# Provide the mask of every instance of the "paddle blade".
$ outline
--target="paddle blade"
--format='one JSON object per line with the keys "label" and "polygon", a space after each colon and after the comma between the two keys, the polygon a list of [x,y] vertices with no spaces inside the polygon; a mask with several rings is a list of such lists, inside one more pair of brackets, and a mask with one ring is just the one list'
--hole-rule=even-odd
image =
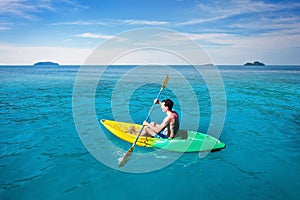
{"label": "paddle blade", "polygon": [[126,153],[124,156],[125,157],[120,158],[119,165],[119,167],[123,167],[127,162],[130,158],[134,148],[134,146],[132,146]]}
{"label": "paddle blade", "polygon": [[164,89],[166,86],[168,82],[169,78],[168,74],[167,76],[166,74],[164,81],[162,85],[162,89]]}

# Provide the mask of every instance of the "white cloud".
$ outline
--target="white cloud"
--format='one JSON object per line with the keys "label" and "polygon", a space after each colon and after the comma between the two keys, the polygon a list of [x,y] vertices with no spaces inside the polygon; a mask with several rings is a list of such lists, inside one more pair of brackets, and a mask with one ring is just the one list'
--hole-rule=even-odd
{"label": "white cloud", "polygon": [[135,20],[130,19],[122,21],[126,24],[133,25],[149,25],[153,26],[166,25],[168,24],[168,22],[162,21],[157,21],[141,20]]}
{"label": "white cloud", "polygon": [[[261,1],[242,0],[238,1],[212,1],[211,4],[197,4],[198,17],[193,17],[179,23],[174,26],[185,31],[184,26],[201,24],[201,26],[190,26],[188,30],[193,33],[184,33],[187,37],[198,42],[210,55],[216,63],[227,64],[242,64],[246,61],[252,61],[258,59],[269,64],[287,63],[288,64],[299,64],[298,51],[300,47],[300,17],[293,13],[287,14],[288,9],[300,8],[300,3],[269,3]],[[52,60],[64,64],[82,64],[92,50],[89,49],[54,47],[32,47],[0,45],[0,64],[30,64],[40,60]],[[47,10],[54,10],[53,5],[51,0],[0,0],[0,14],[7,14],[30,19],[33,18],[36,13]],[[83,26],[96,25],[111,26],[126,25],[131,28],[131,25],[152,26],[172,26],[175,24],[164,21],[155,21],[139,19],[111,19],[95,21],[91,20],[78,20],[54,23],[50,25],[76,25]],[[92,44],[96,39],[105,40],[116,38],[118,41],[123,39],[107,34],[109,35],[85,32],[84,27],[79,27],[82,32],[77,32],[76,38],[89,38]],[[179,39],[174,36],[169,34],[164,36],[166,40],[158,41],[152,41],[148,43],[152,46],[156,42],[160,45],[171,40],[175,42],[166,45],[181,46],[185,41],[181,38]],[[10,29],[13,24],[1,22],[0,25],[0,32]],[[148,41],[138,40],[134,38],[131,43],[135,42],[136,46],[146,46]],[[148,58],[138,53],[136,57],[136,63]],[[248,13],[256,15],[242,15],[241,18],[234,18],[235,15]],[[128,56],[124,61],[129,62],[135,58]],[[74,1],[63,0],[67,4]],[[213,22],[215,26],[206,26],[206,24],[211,25]],[[284,15],[278,15],[282,10]]]}
{"label": "white cloud", "polygon": [[234,37],[234,36],[230,34],[220,33],[211,33],[199,34],[185,33],[186,36],[191,39],[197,41],[208,43],[212,43],[222,45],[229,45],[232,43],[229,43],[228,38],[230,38]]}
{"label": "white cloud", "polygon": [[[259,60],[268,64],[299,64],[298,51],[300,44],[300,35],[287,35],[283,36],[274,34],[272,35],[268,34],[264,35],[248,37],[244,37],[236,35],[220,34],[194,34],[186,33],[186,36],[199,42],[200,46],[206,51],[214,64],[243,64],[249,61]],[[23,65],[26,64],[32,64],[38,61],[44,61],[48,60],[60,63],[61,64],[83,64],[88,57],[95,49],[68,48],[60,47],[45,47],[17,46],[2,44],[0,46],[0,65],[17,64]],[[136,52],[123,57],[114,64],[131,64],[154,63],[175,64],[180,61],[169,55],[163,54],[159,51],[155,52],[148,51],[136,51]],[[184,41],[180,40],[174,36],[168,35],[169,36],[168,40],[174,41],[171,45],[182,45]],[[98,55],[106,55],[105,58],[111,55],[110,51],[114,51],[116,47],[109,49],[103,49]],[[202,44],[202,40],[206,43],[214,42],[217,45]],[[149,45],[153,47],[153,40]],[[142,46],[148,46],[145,42]],[[169,48],[176,48],[176,46],[172,47]]]}
{"label": "white cloud", "polygon": [[232,24],[228,26],[232,28],[237,28],[247,30],[265,31],[270,32],[276,33],[277,35],[296,34],[300,34],[300,17],[296,16],[298,17],[288,17],[268,18],[263,18],[260,20],[253,21],[246,23],[232,23]]}
{"label": "white cloud", "polygon": [[53,61],[57,62],[61,64],[82,64],[88,56],[91,53],[92,49],[67,48],[61,47],[43,47],[21,46],[16,46],[1,44],[0,47],[0,65],[23,65],[25,64],[30,65],[38,61]]}
{"label": "white cloud", "polygon": [[225,18],[227,17],[225,16],[220,16],[216,17],[208,18],[192,19],[184,22],[177,23],[176,26],[182,26],[189,25],[200,24],[204,23],[211,22]]}
{"label": "white cloud", "polygon": [[8,26],[0,24],[0,31],[3,30],[9,30],[10,28]]}
{"label": "white cloud", "polygon": [[109,23],[101,21],[86,21],[81,20],[77,21],[63,22],[52,23],[51,25],[110,25]]}
{"label": "white cloud", "polygon": [[262,1],[244,0],[233,0],[231,1],[219,1],[209,5],[200,3],[197,6],[200,10],[211,14],[215,16],[220,16],[220,15],[229,17],[235,15],[245,13],[258,13],[262,12],[275,11],[283,9],[294,8],[295,6],[299,6],[299,4],[295,4],[289,5],[285,3],[286,4],[280,4],[266,3]]}
{"label": "white cloud", "polygon": [[51,0],[45,0],[37,1],[39,0],[34,1],[24,0],[4,0],[0,1],[0,14],[7,14],[11,16],[15,16],[27,19],[33,19],[35,18],[33,14],[33,13],[42,12],[42,10],[53,10],[53,8],[51,4]]}
{"label": "white cloud", "polygon": [[7,30],[11,29],[12,23],[6,22],[0,22],[0,31],[3,30]]}
{"label": "white cloud", "polygon": [[35,14],[40,13],[47,11],[57,11],[59,7],[60,8],[67,9],[83,9],[87,8],[87,7],[80,4],[76,1],[72,0],[61,0],[58,8],[58,4],[53,0],[1,0],[0,3],[0,14],[6,15],[10,17],[17,17],[32,20],[37,18]]}
{"label": "white cloud", "polygon": [[60,22],[50,24],[52,25],[101,25],[105,26],[120,25],[124,24],[131,25],[144,25],[155,26],[159,26],[168,25],[169,23],[170,22],[162,21],[158,21],[142,20],[126,19],[128,20],[114,19],[108,19],[106,20],[98,21],[88,20],[84,21],[84,20],[73,21],[67,22]]}
{"label": "white cloud", "polygon": [[114,37],[114,36],[109,35],[105,35],[97,34],[86,32],[87,33],[78,34],[75,36],[80,37],[86,38],[99,39],[110,39]]}
{"label": "white cloud", "polygon": [[254,51],[260,49],[270,49],[270,51],[277,48],[300,48],[300,34],[280,34],[277,32],[272,33],[262,34],[250,36],[246,36],[230,34],[221,33],[203,34],[197,34],[185,33],[186,36],[191,39],[197,41],[207,47],[218,48],[224,46],[226,46],[234,48],[251,49]]}
{"label": "white cloud", "polygon": [[86,38],[95,39],[101,39],[105,40],[112,39],[116,41],[122,42],[123,41],[127,41],[125,40],[127,39],[123,38],[113,35],[109,35],[97,34],[86,32],[87,33],[77,34],[76,37]]}
{"label": "white cloud", "polygon": [[[221,19],[229,18],[230,17],[241,14],[255,13],[258,15],[266,17],[264,13],[271,12],[278,12],[284,10],[300,8],[300,3],[268,3],[261,1],[245,0],[241,0],[237,1],[233,0],[231,1],[213,1],[209,4],[200,3],[196,5],[196,9],[199,10],[199,17],[197,18],[187,20],[183,22],[177,23],[177,26],[193,25],[198,24],[217,21]],[[274,15],[269,18],[274,18]]]}
{"label": "white cloud", "polygon": [[221,38],[217,41],[222,44],[232,44],[227,46],[225,45],[213,46],[209,46],[203,45],[204,47],[216,63],[229,64],[243,64],[249,61],[260,60],[268,64],[290,64],[295,65],[299,64],[299,59],[298,52],[300,45],[300,35],[288,35],[264,34],[266,35],[253,36],[249,37],[236,36],[232,36]]}

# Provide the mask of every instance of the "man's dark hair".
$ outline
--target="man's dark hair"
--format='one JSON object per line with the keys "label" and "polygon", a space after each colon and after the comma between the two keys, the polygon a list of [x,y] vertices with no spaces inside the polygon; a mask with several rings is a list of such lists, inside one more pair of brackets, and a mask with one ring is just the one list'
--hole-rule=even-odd
{"label": "man's dark hair", "polygon": [[169,99],[164,99],[166,100],[161,101],[165,103],[164,105],[170,109],[168,110],[172,110],[174,103],[173,101]]}

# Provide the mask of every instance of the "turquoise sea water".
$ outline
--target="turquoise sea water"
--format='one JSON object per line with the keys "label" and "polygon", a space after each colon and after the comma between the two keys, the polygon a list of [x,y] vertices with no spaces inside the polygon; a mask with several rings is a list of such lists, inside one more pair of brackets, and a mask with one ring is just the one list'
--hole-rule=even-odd
{"label": "turquoise sea water", "polygon": [[[21,66],[0,66],[0,199],[150,199],[298,199],[300,184],[300,66],[270,66],[264,67],[218,66],[224,85],[226,96],[226,116],[220,139],[227,144],[226,149],[208,155],[203,158],[197,153],[184,154],[163,168],[145,173],[129,173],[110,167],[96,159],[85,147],[77,131],[73,116],[74,108],[72,107],[74,84],[80,66],[43,67]],[[150,68],[142,73],[133,73],[133,79],[123,81],[115,95],[117,82],[134,67],[131,66],[113,66],[105,71],[95,90],[95,95],[85,97],[94,99],[96,118],[117,118],[126,120],[127,115],[122,107],[127,106],[131,119],[139,124],[143,121],[161,85],[155,83],[147,84],[149,78],[160,74],[159,70]],[[175,109],[183,116],[183,104],[179,103],[182,98],[189,108],[199,104],[200,116],[198,131],[204,132],[208,130],[212,113],[212,106],[209,89],[193,68],[178,66],[173,68],[182,74],[190,83],[197,98],[196,102],[192,100],[180,80],[174,82],[177,92],[167,87],[161,98],[171,97],[175,102]],[[104,140],[93,142],[105,153],[118,147],[125,152],[131,145],[120,140],[103,129],[103,133],[111,142]],[[137,163],[145,153],[158,159],[169,159],[175,153],[165,152],[158,153],[154,150],[137,147],[128,165]],[[192,111],[186,115],[190,123],[181,124],[187,129],[191,128],[196,114]],[[127,105],[118,100],[118,95],[130,97]],[[157,108],[153,114],[153,119],[163,117]],[[98,78],[96,73],[89,73],[89,79]],[[117,154],[110,159],[117,164]],[[80,118],[88,119],[89,112]],[[127,88],[136,88],[131,94]],[[172,82],[175,78],[170,76],[170,87]],[[82,88],[89,88],[88,83]],[[112,112],[112,107],[117,109]]]}

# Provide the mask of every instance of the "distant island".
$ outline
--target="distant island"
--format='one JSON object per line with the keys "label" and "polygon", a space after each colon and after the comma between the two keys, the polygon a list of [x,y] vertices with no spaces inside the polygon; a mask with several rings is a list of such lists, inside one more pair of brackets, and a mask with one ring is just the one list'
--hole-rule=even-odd
{"label": "distant island", "polygon": [[265,64],[261,62],[257,61],[256,61],[252,63],[248,62],[243,65],[245,66],[265,66]]}
{"label": "distant island", "polygon": [[33,65],[36,66],[46,66],[44,65],[50,66],[48,65],[55,66],[59,66],[59,64],[54,62],[47,61],[45,62],[38,62]]}

